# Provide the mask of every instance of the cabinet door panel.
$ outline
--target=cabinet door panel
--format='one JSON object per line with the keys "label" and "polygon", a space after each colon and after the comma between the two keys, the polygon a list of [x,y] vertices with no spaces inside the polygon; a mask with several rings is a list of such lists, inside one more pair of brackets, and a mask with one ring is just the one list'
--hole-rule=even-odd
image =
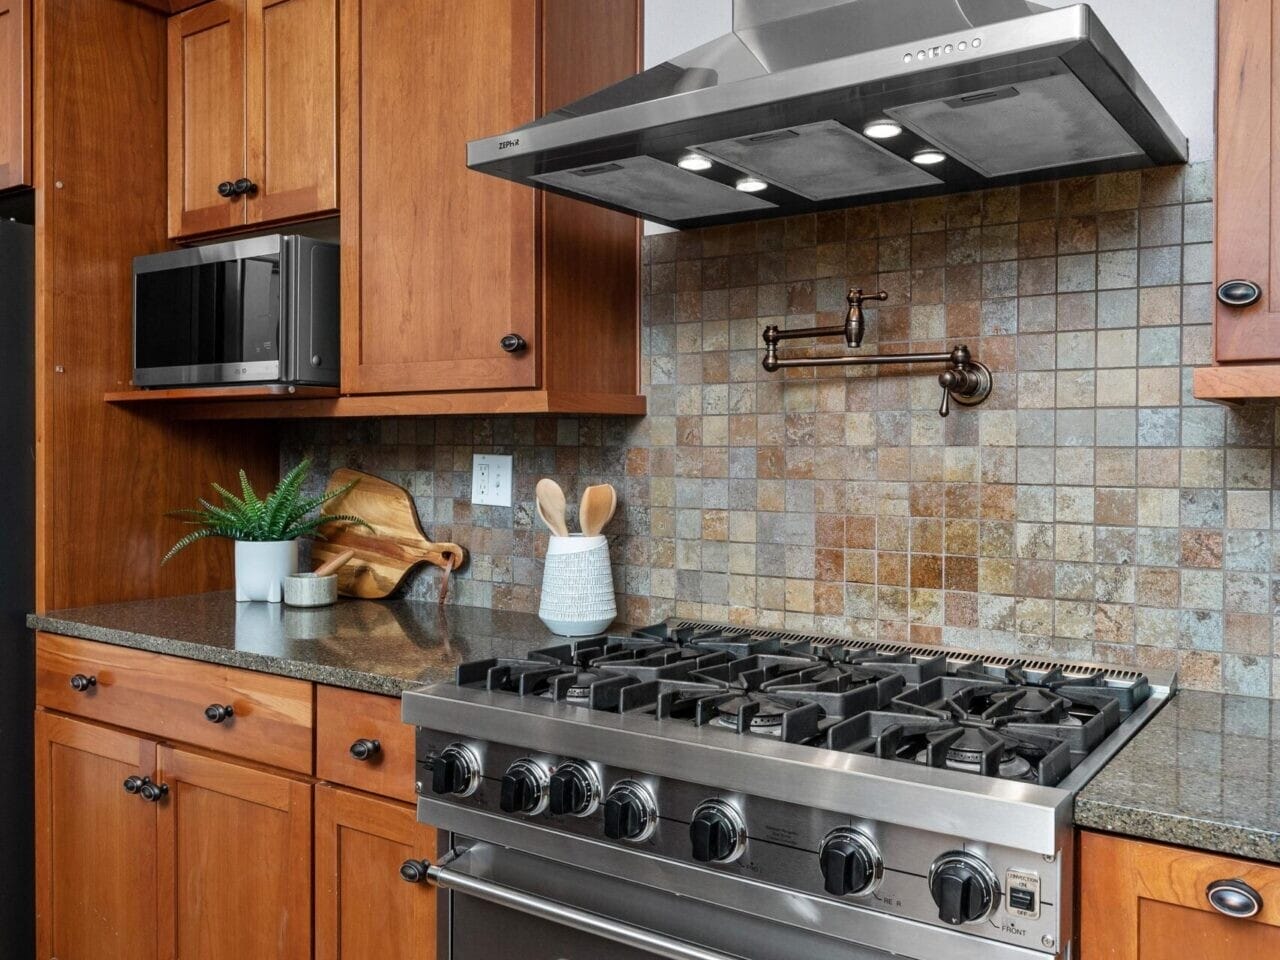
{"label": "cabinet door panel", "polygon": [[40,711],[36,714],[36,766],[37,928],[38,956],[47,960],[139,960],[156,955],[156,863],[157,807],[125,791],[122,783],[130,776],[155,776],[156,744],[116,731]]}
{"label": "cabinet door panel", "polygon": [[1280,122],[1275,122],[1280,101],[1280,0],[1219,0],[1216,240],[1216,283],[1243,278],[1262,287],[1262,299],[1249,307],[1232,307],[1216,302],[1215,353],[1218,362],[1280,359],[1280,194]]}
{"label": "cabinet door panel", "polygon": [[414,806],[380,799],[323,784],[316,788],[316,960],[432,960],[436,955],[436,890],[428,884],[410,884],[399,878],[399,866],[406,860],[436,857],[436,831],[416,822]]}
{"label": "cabinet door panel", "polygon": [[[536,193],[528,189],[466,169],[465,143],[533,120],[537,113],[538,3],[534,0],[367,0],[343,6],[343,229],[344,389],[352,393],[417,392],[528,387],[537,386]],[[509,333],[522,335],[529,348],[509,355],[498,344]]]}
{"label": "cabinet door panel", "polygon": [[[1086,960],[1229,960],[1280,956],[1280,868],[1187,849],[1093,833],[1081,835],[1079,857],[1081,957]],[[1205,894],[1210,883],[1225,879],[1239,879],[1251,885],[1262,897],[1263,909],[1251,919],[1229,918],[1214,911]]]}
{"label": "cabinet door panel", "polygon": [[257,193],[247,199],[249,223],[309,216],[334,210],[337,206],[337,0],[247,0],[248,175],[258,186]]}
{"label": "cabinet door panel", "polygon": [[275,960],[310,960],[311,948],[311,785],[293,778],[167,747],[160,747],[160,775],[169,792],[159,805],[160,960],[225,960],[229,957],[269,957]]}
{"label": "cabinet door panel", "polygon": [[245,149],[245,85],[244,0],[214,0],[169,19],[169,225],[173,237],[230,228],[245,223],[245,198],[226,199],[218,194],[218,184],[248,176]]}
{"label": "cabinet door panel", "polygon": [[0,0],[0,190],[31,183],[30,163],[30,61],[31,39],[28,0]]}

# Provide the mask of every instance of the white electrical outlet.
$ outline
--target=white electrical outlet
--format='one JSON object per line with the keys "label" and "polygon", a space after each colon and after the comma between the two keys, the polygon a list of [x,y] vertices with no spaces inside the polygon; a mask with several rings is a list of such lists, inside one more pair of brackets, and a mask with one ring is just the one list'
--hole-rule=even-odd
{"label": "white electrical outlet", "polygon": [[473,478],[471,502],[476,505],[488,505],[508,507],[512,506],[512,455],[482,455],[478,454],[473,456]]}

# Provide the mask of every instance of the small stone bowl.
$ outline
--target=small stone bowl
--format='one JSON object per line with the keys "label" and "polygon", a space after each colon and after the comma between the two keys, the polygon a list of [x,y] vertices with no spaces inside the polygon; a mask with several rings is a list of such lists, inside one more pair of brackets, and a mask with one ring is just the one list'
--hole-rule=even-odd
{"label": "small stone bowl", "polygon": [[284,604],[296,607],[318,607],[330,605],[336,602],[338,595],[338,578],[336,574],[323,576],[312,573],[304,573],[285,577],[282,581]]}

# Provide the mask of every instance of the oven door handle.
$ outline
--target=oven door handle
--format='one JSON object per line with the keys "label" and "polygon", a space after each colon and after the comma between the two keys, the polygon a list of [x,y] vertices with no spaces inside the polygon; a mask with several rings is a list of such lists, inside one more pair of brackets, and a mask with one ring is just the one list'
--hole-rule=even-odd
{"label": "oven door handle", "polygon": [[742,960],[735,956],[707,949],[642,928],[527,893],[523,891],[435,864],[426,868],[427,879],[442,888],[480,899],[573,929],[607,939],[668,960]]}

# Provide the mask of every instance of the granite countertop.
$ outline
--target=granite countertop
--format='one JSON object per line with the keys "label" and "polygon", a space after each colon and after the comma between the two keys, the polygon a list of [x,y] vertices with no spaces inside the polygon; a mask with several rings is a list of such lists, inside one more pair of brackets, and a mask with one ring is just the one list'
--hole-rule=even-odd
{"label": "granite countertop", "polygon": [[33,629],[396,697],[414,686],[453,679],[457,664],[478,659],[519,656],[531,648],[558,641],[534,615],[407,601],[343,600],[331,607],[303,609],[265,603],[236,603],[231,591],[63,610],[28,617],[28,626]]}
{"label": "granite countertop", "polygon": [[1280,700],[1190,691],[1179,691],[1076,798],[1075,823],[1084,827],[1280,864]]}

